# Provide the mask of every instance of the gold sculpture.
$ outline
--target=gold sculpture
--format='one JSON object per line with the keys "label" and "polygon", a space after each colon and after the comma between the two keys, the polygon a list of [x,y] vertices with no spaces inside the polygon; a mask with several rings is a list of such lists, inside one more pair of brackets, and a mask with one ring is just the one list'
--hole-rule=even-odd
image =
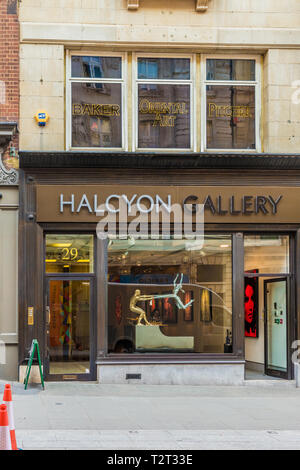
{"label": "gold sculpture", "polygon": [[177,274],[173,283],[173,293],[168,294],[156,295],[157,294],[142,295],[140,289],[137,289],[133,295],[130,300],[130,310],[131,312],[139,314],[139,316],[137,319],[137,325],[142,325],[142,319],[145,323],[145,325],[152,326],[164,326],[156,322],[150,323],[146,316],[146,312],[140,307],[136,305],[139,302],[146,301],[150,301],[154,299],[173,298],[178,309],[185,309],[191,305],[194,301],[194,299],[190,300],[187,304],[183,304],[182,300],[178,295],[179,292],[185,292],[182,288],[183,274],[181,274],[180,283],[176,284],[179,274]]}
{"label": "gold sculpture", "polygon": [[146,325],[151,325],[151,323],[147,320],[146,313],[143,309],[137,306],[137,302],[152,300],[154,299],[154,295],[141,295],[141,290],[137,289],[132,297],[131,296],[130,303],[130,310],[134,313],[140,314],[139,315],[137,325],[142,325],[142,321],[143,319]]}

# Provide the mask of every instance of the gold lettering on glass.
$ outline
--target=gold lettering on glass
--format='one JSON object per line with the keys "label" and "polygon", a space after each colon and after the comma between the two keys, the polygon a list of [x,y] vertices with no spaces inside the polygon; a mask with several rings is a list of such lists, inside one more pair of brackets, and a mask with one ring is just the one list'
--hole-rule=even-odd
{"label": "gold lettering on glass", "polygon": [[156,114],[152,125],[154,127],[158,126],[163,127],[174,127],[175,125],[176,118],[178,114],[184,115],[189,114],[185,102],[152,102],[146,99],[141,99],[139,103],[139,112],[142,114]]}
{"label": "gold lettering on glass", "polygon": [[218,105],[215,103],[208,103],[208,114],[209,118],[218,117],[216,118],[223,117],[227,117],[248,118],[252,118],[252,116],[251,111],[249,106],[230,106]]}
{"label": "gold lettering on glass", "polygon": [[92,116],[120,116],[120,105],[114,104],[104,104],[100,105],[94,104],[85,104],[73,103],[72,108],[72,114],[75,116],[87,115]]}

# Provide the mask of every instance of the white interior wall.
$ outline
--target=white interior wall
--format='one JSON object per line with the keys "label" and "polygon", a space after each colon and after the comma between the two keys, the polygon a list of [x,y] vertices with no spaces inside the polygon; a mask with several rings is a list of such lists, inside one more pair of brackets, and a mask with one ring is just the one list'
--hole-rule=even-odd
{"label": "white interior wall", "polygon": [[[288,258],[288,246],[286,238],[279,241],[274,241],[273,245],[250,247],[245,246],[245,271],[254,269],[258,269],[260,273],[282,273],[288,271],[288,266],[285,265]],[[246,361],[250,361],[255,363],[264,364],[264,281],[268,276],[264,278],[259,278],[259,337],[257,338],[245,337],[245,357]]]}

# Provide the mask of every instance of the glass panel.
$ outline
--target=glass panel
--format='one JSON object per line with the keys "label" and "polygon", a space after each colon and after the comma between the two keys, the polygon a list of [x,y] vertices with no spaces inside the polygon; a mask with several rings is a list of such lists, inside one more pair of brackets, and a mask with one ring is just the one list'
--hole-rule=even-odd
{"label": "glass panel", "polygon": [[207,59],[206,63],[207,65],[207,80],[226,80],[249,81],[255,81],[255,60],[233,59],[235,60],[227,59]]}
{"label": "glass panel", "polygon": [[244,257],[245,271],[257,270],[258,273],[289,273],[289,237],[280,235],[245,235],[244,240]]}
{"label": "glass panel", "polygon": [[72,56],[71,61],[72,77],[77,78],[108,78],[117,79],[122,77],[122,59],[119,57],[108,57],[86,56]]}
{"label": "glass panel", "polygon": [[138,148],[178,148],[187,149],[191,147],[190,136],[190,85],[139,85],[138,88]]}
{"label": "glass panel", "polygon": [[72,147],[122,147],[122,125],[121,84],[101,83],[72,83]]}
{"label": "glass panel", "polygon": [[159,79],[190,80],[190,59],[172,58],[138,58],[138,79]]}
{"label": "glass panel", "polygon": [[267,319],[268,329],[267,333],[268,347],[268,357],[267,368],[273,370],[285,372],[287,369],[287,306],[286,289],[287,287],[286,280],[277,280],[275,281],[268,281],[266,284],[267,308]]}
{"label": "glass panel", "polygon": [[82,374],[89,373],[90,365],[90,282],[81,280],[51,280],[49,283],[49,309],[50,313],[49,336],[49,346],[50,374]]}
{"label": "glass panel", "polygon": [[72,235],[54,234],[48,234],[46,237],[46,257],[45,264],[47,273],[93,273],[93,235],[84,235],[76,234]]}
{"label": "glass panel", "polygon": [[215,86],[209,85],[206,87],[207,113],[207,148],[224,149],[255,149],[256,144],[255,139],[255,87],[251,86]]}
{"label": "glass panel", "polygon": [[109,352],[122,353],[186,353],[190,352],[201,353],[225,353],[232,352],[232,245],[230,236],[212,236],[206,235],[204,245],[196,240],[115,240],[110,242],[108,253],[108,286]]}

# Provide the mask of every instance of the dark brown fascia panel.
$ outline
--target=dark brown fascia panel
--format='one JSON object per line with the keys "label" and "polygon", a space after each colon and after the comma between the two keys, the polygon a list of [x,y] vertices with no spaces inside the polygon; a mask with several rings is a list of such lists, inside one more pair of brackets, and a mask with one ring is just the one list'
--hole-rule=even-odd
{"label": "dark brown fascia panel", "polygon": [[189,169],[222,169],[287,170],[300,170],[300,154],[236,154],[208,153],[178,154],[119,152],[110,153],[70,151],[57,152],[19,151],[20,163],[20,168],[24,169],[61,168],[87,168],[144,169],[155,169],[180,170]]}

